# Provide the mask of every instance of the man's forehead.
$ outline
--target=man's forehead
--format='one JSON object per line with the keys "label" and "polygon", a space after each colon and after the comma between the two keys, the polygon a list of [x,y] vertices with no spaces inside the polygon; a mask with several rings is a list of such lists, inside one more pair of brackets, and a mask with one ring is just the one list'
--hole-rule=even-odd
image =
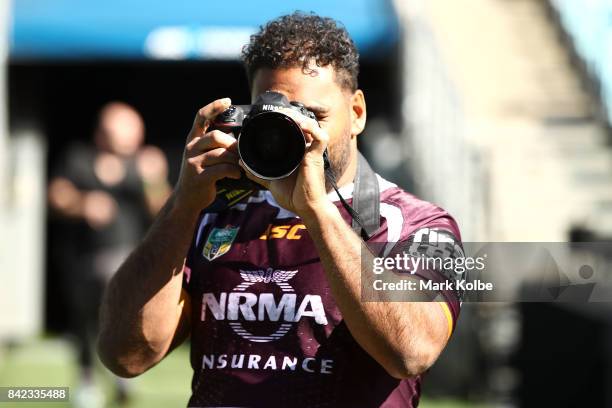
{"label": "man's forehead", "polygon": [[321,67],[315,66],[305,69],[300,66],[296,67],[282,68],[262,68],[256,71],[253,80],[252,88],[253,93],[252,98],[254,100],[256,96],[267,90],[279,92],[284,94],[291,100],[298,100],[303,102],[320,100],[341,91],[340,87],[337,81],[335,70],[331,65]]}

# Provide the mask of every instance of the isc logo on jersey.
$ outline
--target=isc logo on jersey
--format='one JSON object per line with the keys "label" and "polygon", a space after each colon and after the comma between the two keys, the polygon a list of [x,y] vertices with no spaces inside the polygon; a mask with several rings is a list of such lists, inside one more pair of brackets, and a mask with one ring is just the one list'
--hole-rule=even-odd
{"label": "isc logo on jersey", "polygon": [[[266,270],[240,271],[243,282],[238,285],[230,292],[222,292],[217,296],[211,292],[203,294],[201,316],[201,320],[205,321],[209,311],[214,319],[228,321],[230,326],[236,334],[247,340],[254,342],[269,342],[277,340],[284,336],[301,318],[311,318],[319,325],[327,325],[327,320],[321,297],[317,295],[308,294],[302,297],[298,298],[288,281],[295,276],[297,270],[289,271],[267,268]],[[239,318],[249,322],[265,321],[270,322],[279,322],[279,327],[272,333],[264,335],[254,334],[245,329]],[[251,293],[246,290],[250,287],[259,283],[279,286],[283,294],[277,302],[272,292]]]}
{"label": "isc logo on jersey", "polygon": [[266,230],[259,238],[261,240],[276,239],[280,239],[285,238],[289,240],[298,240],[302,238],[300,231],[306,229],[305,224],[283,225],[277,225],[269,224]]}

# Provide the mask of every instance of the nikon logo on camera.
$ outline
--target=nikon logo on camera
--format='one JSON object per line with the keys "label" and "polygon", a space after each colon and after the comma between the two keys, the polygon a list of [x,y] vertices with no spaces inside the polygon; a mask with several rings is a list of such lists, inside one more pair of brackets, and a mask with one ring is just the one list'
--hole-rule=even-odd
{"label": "nikon logo on camera", "polygon": [[262,106],[261,104],[261,109],[265,111],[274,111],[279,110],[283,108],[284,107],[280,105],[264,104]]}

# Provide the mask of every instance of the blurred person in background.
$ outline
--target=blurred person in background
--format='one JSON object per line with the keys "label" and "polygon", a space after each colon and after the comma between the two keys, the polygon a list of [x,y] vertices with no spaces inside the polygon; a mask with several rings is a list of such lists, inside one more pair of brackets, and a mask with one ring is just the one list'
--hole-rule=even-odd
{"label": "blurred person in background", "polygon": [[[101,108],[92,144],[76,143],[68,148],[60,165],[55,170],[48,188],[48,199],[54,222],[60,225],[59,235],[51,243],[52,256],[61,272],[62,286],[70,315],[70,330],[76,342],[80,372],[80,386],[74,400],[77,406],[95,407],[104,405],[104,397],[94,380],[94,354],[92,345],[97,332],[99,304],[104,287],[120,264],[139,241],[154,216],[158,212],[170,193],[167,161],[163,152],[155,146],[143,146],[145,131],[144,123],[139,113],[131,106],[121,102],[112,102]],[[117,378],[117,400],[123,403],[129,397],[126,380]]]}
{"label": "blurred person in background", "polygon": [[[119,376],[134,377],[151,368],[191,335],[192,394],[188,405],[194,407],[413,407],[419,404],[421,375],[432,365],[446,345],[458,318],[460,303],[454,291],[443,291],[435,302],[363,302],[360,295],[362,273],[371,276],[372,255],[363,242],[365,235],[370,242],[417,243],[417,250],[434,251],[439,243],[457,243],[461,239],[457,224],[446,211],[406,193],[396,185],[374,174],[357,150],[357,138],[366,124],[365,96],[357,87],[358,53],[347,31],[332,19],[297,12],[268,22],[242,51],[253,99],[268,90],[280,93],[290,101],[299,101],[316,114],[316,121],[293,111],[283,111],[299,126],[309,144],[299,168],[286,178],[267,182],[247,172],[248,177],[265,188],[242,202],[217,212],[202,211],[215,200],[217,180],[242,176],[235,138],[211,127],[212,121],[232,104],[228,98],[217,100],[199,109],[187,139],[178,185],[139,247],[129,256],[108,285],[101,309],[101,327],[98,347],[103,363]],[[349,210],[339,199],[340,191],[346,200],[362,202],[361,214],[374,222],[369,232],[352,226]],[[439,279],[440,271],[411,271],[421,279]],[[329,173],[324,170],[323,151],[329,149]],[[191,90],[198,93],[198,87],[220,78],[204,78]],[[360,182],[370,195],[365,200]]]}

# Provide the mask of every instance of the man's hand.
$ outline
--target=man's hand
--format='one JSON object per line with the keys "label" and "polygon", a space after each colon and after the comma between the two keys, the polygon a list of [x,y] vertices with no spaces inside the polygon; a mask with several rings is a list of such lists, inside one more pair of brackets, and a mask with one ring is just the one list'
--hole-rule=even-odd
{"label": "man's hand", "polygon": [[[323,153],[327,147],[329,140],[329,135],[316,121],[290,109],[284,109],[280,111],[291,118],[302,128],[307,144],[306,153],[300,166],[291,176],[277,180],[264,180],[252,174],[245,167],[247,177],[270,190],[276,200],[282,207],[303,217],[330,206],[336,207],[328,199],[325,184],[324,164]],[[240,165],[244,167],[242,161]]]}
{"label": "man's hand", "polygon": [[230,106],[232,101],[228,98],[224,98],[215,101],[201,108],[197,113],[191,130],[187,138],[179,179],[176,191],[176,199],[179,206],[200,210],[206,207],[212,203],[216,194],[216,181],[225,177],[239,179],[241,174],[238,159],[236,139],[229,135],[218,130],[207,131],[215,117]]}
{"label": "man's hand", "polygon": [[115,220],[117,213],[117,201],[109,194],[101,190],[85,191],[78,190],[74,184],[68,179],[61,177],[56,177],[50,182],[48,193],[48,198],[51,208],[61,216],[79,220],[84,220],[92,229],[98,229],[106,226]]}
{"label": "man's hand", "polygon": [[98,190],[93,191],[82,194],[82,213],[84,218],[90,227],[94,229],[100,229],[112,223],[116,218],[118,210],[118,205],[115,199],[111,195],[104,191]]}
{"label": "man's hand", "polygon": [[146,145],[136,154],[136,168],[139,174],[145,183],[152,184],[159,184],[167,182],[168,174],[168,164],[165,156],[162,150],[155,146],[151,145]]}

